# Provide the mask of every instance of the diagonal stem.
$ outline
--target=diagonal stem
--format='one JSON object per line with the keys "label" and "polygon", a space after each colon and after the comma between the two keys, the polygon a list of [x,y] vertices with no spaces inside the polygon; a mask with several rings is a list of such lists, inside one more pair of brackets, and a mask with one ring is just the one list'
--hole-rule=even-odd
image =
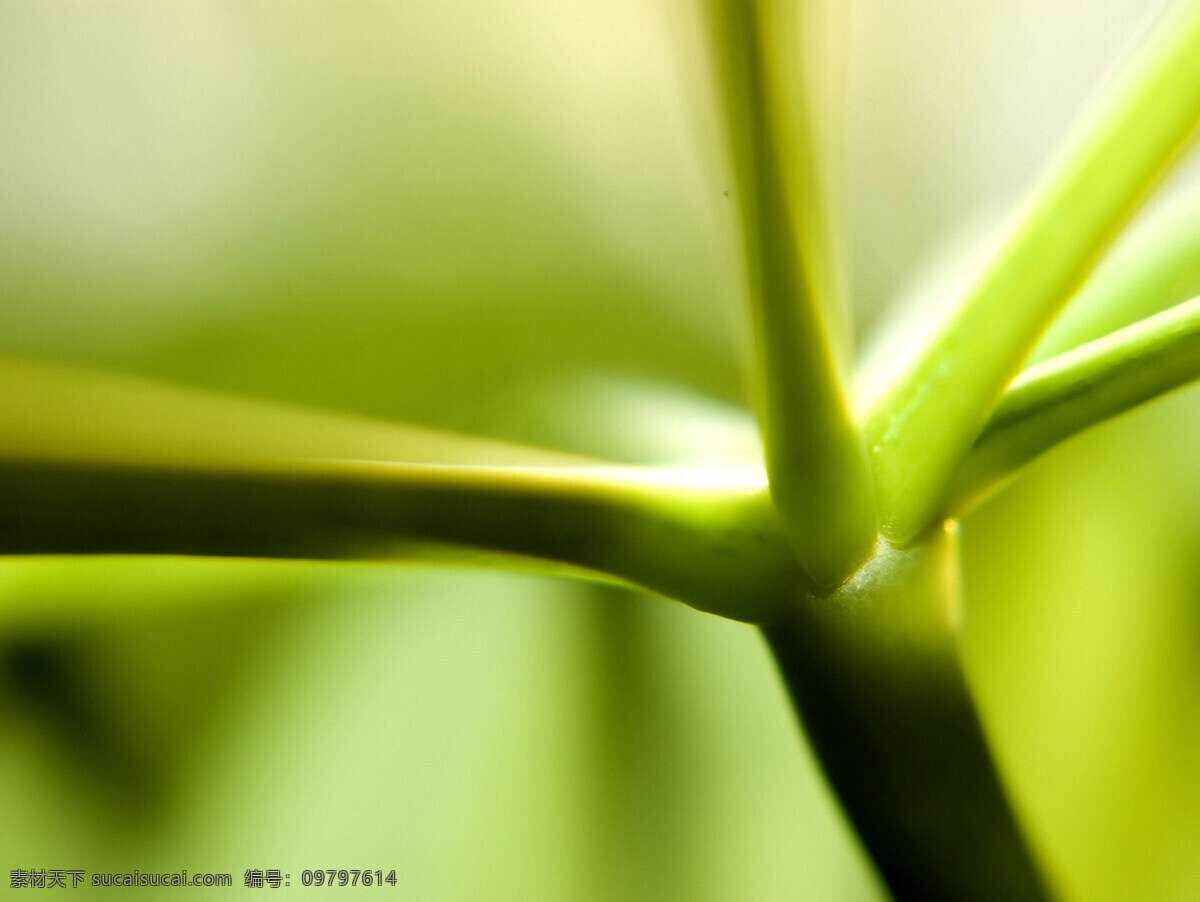
{"label": "diagonal stem", "polygon": [[907,542],[934,518],[944,499],[948,481],[971,448],[1006,387],[1045,330],[1180,151],[1200,116],[1200,4],[1187,3],[1164,21],[1091,122],[1084,128],[1043,182],[1019,224],[971,290],[947,325],[868,415],[867,433],[885,534],[894,541]]}
{"label": "diagonal stem", "polygon": [[1026,369],[1005,394],[953,482],[946,509],[959,511],[998,487],[1018,469],[1057,444],[1074,435],[1200,377],[1200,298],[1196,298],[1148,319]]}
{"label": "diagonal stem", "polygon": [[1122,242],[1104,262],[1045,335],[1030,358],[1029,363],[1039,363],[1089,341],[1096,340],[1200,294],[1200,210],[1193,195],[1184,196],[1182,206],[1166,215],[1158,215]]}

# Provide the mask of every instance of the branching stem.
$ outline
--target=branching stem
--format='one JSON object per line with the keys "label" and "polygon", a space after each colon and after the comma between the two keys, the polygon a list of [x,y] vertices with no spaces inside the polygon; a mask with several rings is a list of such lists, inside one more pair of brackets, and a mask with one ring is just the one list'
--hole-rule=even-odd
{"label": "branching stem", "polygon": [[1079,134],[1044,181],[1015,229],[942,331],[869,414],[867,434],[881,508],[883,533],[894,541],[907,542],[938,515],[950,479],[978,437],[1003,392],[1044,331],[1179,152],[1200,118],[1200,4],[1187,4],[1166,20],[1090,123]]}

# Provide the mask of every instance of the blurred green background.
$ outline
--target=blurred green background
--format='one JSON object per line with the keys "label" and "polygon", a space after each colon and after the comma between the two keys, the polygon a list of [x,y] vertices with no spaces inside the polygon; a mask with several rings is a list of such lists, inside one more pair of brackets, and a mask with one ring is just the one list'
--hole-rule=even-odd
{"label": "blurred green background", "polygon": [[[639,463],[741,451],[753,426],[743,407],[744,328],[728,184],[695,5],[681,1],[416,3],[3,3],[0,16],[0,349],[116,368],[200,386],[488,434]],[[408,566],[106,559],[9,559],[0,566],[0,866],[14,868],[225,871],[278,867],[298,882],[302,868],[396,868],[398,887],[339,891],[424,899],[879,900],[881,890],[802,743],[762,643],[751,628],[620,590],[514,575]],[[1020,805],[1059,882],[1079,899],[1200,899],[1200,438],[1200,395],[1193,388],[1057,449],[966,522],[967,662]],[[820,88],[840,133],[838,218],[859,333],[868,341],[888,316],[943,299],[1161,3],[858,1],[833,5],[824,19],[833,75]],[[1193,208],[1197,180],[1185,170],[1145,222]]]}

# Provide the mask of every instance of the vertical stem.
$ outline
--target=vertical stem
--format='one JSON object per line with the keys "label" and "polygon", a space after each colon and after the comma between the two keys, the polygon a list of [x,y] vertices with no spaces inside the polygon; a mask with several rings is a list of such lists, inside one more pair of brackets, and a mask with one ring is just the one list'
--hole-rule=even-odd
{"label": "vertical stem", "polygon": [[875,557],[829,599],[807,599],[792,622],[764,630],[807,733],[844,808],[897,900],[962,900],[1046,900],[1052,896],[1025,841],[993,761],[960,665],[955,638],[960,602],[955,531],[953,526],[934,530],[909,549],[898,550],[882,541]]}
{"label": "vertical stem", "polygon": [[[829,311],[838,307],[819,194],[819,183],[805,114],[784,109],[778,56],[773,43],[792,30],[785,17],[768,15],[791,7],[757,0],[711,0],[716,43],[723,61],[723,85],[729,137],[736,170],[748,276],[748,295],[755,345],[755,390],[771,491],[800,564],[819,587],[831,590],[867,557],[876,533],[874,504],[865,446],[849,408],[833,340],[840,327],[829,322]],[[803,90],[797,89],[791,99],[803,104]]]}

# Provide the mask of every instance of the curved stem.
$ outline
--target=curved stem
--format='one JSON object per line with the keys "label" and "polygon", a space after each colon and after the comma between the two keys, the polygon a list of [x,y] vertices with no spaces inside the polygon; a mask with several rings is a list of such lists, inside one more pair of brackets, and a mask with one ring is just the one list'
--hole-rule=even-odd
{"label": "curved stem", "polygon": [[[691,473],[613,469],[553,470],[301,459],[252,465],[186,466],[0,459],[0,553],[72,553],[169,554],[281,558],[402,559],[413,554],[463,562],[464,555],[435,546],[473,550],[477,562],[495,564],[488,554],[514,555],[507,566],[544,572],[548,561],[613,577],[722,616],[757,622],[779,619],[790,601],[778,587],[799,578],[761,482],[688,483]],[[749,605],[747,592],[762,593]]]}
{"label": "curved stem", "polygon": [[929,902],[1045,900],[1052,896],[1026,841],[993,760],[958,658],[956,636],[960,605],[955,528],[935,529],[906,550],[895,549],[882,540],[874,558],[828,599],[807,599],[792,622],[764,631],[808,735],[843,806],[896,899]]}

